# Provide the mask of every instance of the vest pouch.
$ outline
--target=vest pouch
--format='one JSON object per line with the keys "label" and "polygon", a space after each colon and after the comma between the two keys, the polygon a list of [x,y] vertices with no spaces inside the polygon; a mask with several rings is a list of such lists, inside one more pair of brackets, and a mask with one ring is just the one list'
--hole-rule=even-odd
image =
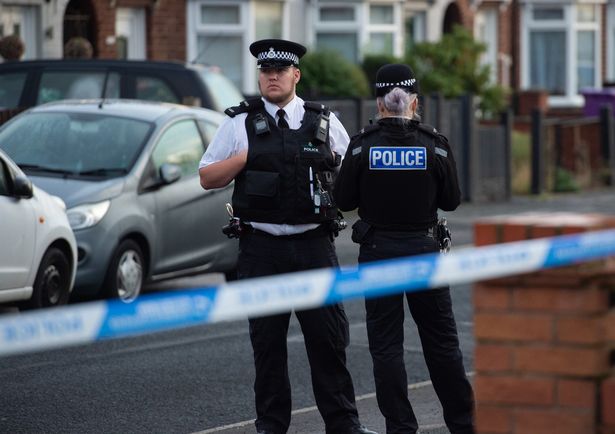
{"label": "vest pouch", "polygon": [[252,170],[247,170],[245,178],[245,190],[248,197],[249,207],[257,209],[275,209],[279,208],[280,200],[279,187],[280,189],[280,174],[276,172],[272,172]]}

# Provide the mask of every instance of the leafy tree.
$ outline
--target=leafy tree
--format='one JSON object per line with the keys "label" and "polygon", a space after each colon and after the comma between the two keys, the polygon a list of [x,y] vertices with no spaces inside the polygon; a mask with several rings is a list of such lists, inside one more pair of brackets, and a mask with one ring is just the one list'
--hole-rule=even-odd
{"label": "leafy tree", "polygon": [[361,66],[366,75],[368,82],[372,87],[376,80],[376,74],[379,68],[384,65],[392,63],[403,63],[403,60],[400,59],[388,54],[369,54],[365,56]]}
{"label": "leafy tree", "polygon": [[335,50],[317,50],[304,55],[300,61],[301,79],[297,86],[297,94],[312,99],[322,97],[365,97],[370,95],[370,88],[366,76],[361,68],[347,60]]}
{"label": "leafy tree", "polygon": [[406,62],[411,66],[418,78],[421,93],[426,94],[438,91],[448,98],[458,97],[465,93],[471,93],[479,97],[479,108],[482,112],[484,117],[492,117],[503,110],[507,101],[507,90],[501,86],[490,84],[490,66],[480,64],[480,56],[486,49],[485,45],[474,40],[470,32],[461,26],[455,26],[452,33],[444,34],[440,41],[434,43],[428,42],[418,43],[406,57]]}

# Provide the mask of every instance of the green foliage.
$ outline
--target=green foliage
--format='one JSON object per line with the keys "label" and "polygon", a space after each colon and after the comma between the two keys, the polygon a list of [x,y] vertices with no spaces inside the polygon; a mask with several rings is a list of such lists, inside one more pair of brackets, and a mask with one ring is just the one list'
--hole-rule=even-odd
{"label": "green foliage", "polygon": [[555,176],[553,190],[555,192],[574,192],[579,191],[579,186],[575,179],[573,174],[569,171],[563,168],[559,167],[555,171]]}
{"label": "green foliage", "polygon": [[379,68],[387,64],[396,63],[403,63],[403,60],[387,54],[370,54],[365,56],[361,66],[367,78],[368,82],[372,87],[376,80],[376,74]]}
{"label": "green foliage", "polygon": [[426,42],[416,44],[405,60],[411,66],[418,78],[421,93],[426,94],[438,92],[449,98],[457,97],[470,92],[479,98],[479,108],[485,118],[493,117],[503,110],[507,101],[507,91],[503,87],[490,84],[490,66],[480,64],[480,56],[486,49],[485,45],[474,40],[470,32],[461,26],[455,26],[453,32],[443,35],[440,41],[434,43]]}
{"label": "green foliage", "polygon": [[366,76],[360,67],[350,62],[337,52],[330,50],[318,50],[307,54],[300,60],[301,79],[297,86],[297,93],[303,97],[310,99],[322,97],[365,97],[370,96],[370,88]]}
{"label": "green foliage", "polygon": [[513,194],[529,194],[530,192],[531,163],[530,136],[527,132],[513,131],[512,134],[511,156],[512,162],[512,175],[511,186]]}

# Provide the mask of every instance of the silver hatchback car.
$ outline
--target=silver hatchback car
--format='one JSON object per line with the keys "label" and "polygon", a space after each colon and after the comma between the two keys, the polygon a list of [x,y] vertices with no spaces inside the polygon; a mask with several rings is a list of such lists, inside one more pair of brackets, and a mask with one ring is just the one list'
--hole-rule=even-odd
{"label": "silver hatchback car", "polygon": [[78,264],[74,293],[78,296],[99,296],[132,301],[139,295],[145,282],[206,271],[232,273],[236,267],[238,247],[237,241],[224,236],[220,229],[229,221],[225,204],[231,201],[232,187],[207,191],[200,187],[197,164],[224,115],[210,110],[171,104],[125,100],[96,100],[92,101],[66,101],[42,105],[24,112],[0,128],[0,147],[27,173],[34,184],[63,199],[67,206],[67,213],[78,244]]}

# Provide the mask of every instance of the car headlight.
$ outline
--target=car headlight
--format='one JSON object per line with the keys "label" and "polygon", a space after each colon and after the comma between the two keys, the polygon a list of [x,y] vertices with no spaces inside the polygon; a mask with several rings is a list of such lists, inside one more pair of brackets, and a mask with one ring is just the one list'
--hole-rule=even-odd
{"label": "car headlight", "polygon": [[110,206],[110,201],[106,200],[98,203],[81,205],[67,210],[67,214],[70,225],[73,230],[84,229],[96,225],[106,214]]}

